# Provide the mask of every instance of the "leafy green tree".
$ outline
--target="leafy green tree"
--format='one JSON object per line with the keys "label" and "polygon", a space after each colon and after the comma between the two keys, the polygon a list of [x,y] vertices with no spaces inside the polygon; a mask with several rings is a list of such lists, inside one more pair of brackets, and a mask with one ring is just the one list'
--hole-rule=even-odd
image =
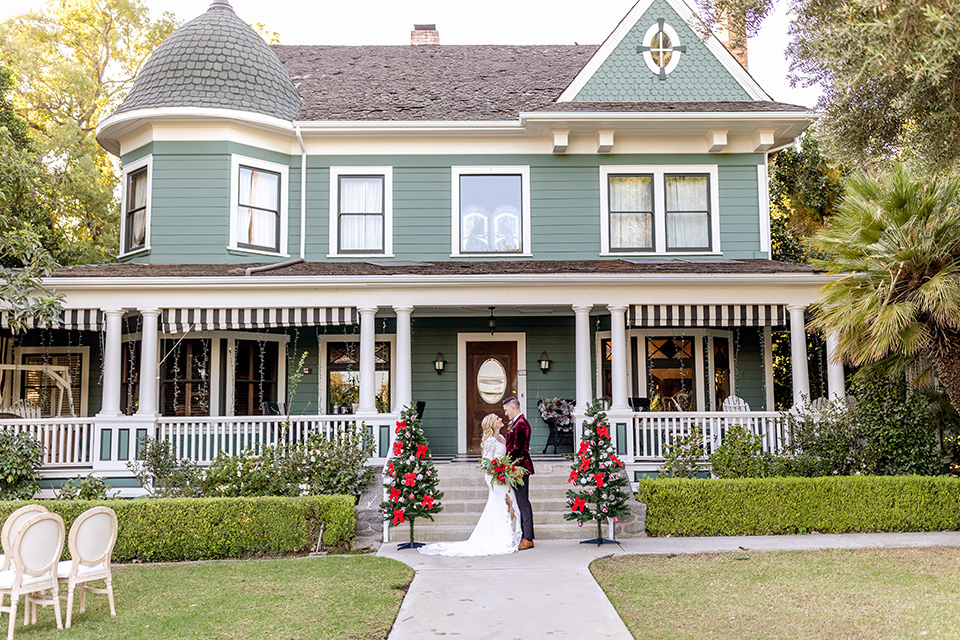
{"label": "leafy green tree", "polygon": [[839,356],[859,366],[893,356],[912,359],[927,354],[954,407],[960,407],[960,186],[960,176],[931,178],[898,163],[888,175],[877,179],[861,172],[847,179],[844,197],[837,212],[811,243],[827,257],[812,262],[836,276],[822,291],[814,325],[837,336]]}
{"label": "leafy green tree", "polygon": [[[828,156],[841,159],[853,166],[870,165],[904,157],[915,158],[931,168],[949,168],[960,160],[960,50],[960,0],[779,0],[788,4],[791,13],[790,40],[787,51],[794,83],[821,86],[822,92],[818,107],[823,113],[820,132]],[[746,35],[755,34],[778,0],[698,0],[707,23],[714,26],[726,16],[735,16]]]}

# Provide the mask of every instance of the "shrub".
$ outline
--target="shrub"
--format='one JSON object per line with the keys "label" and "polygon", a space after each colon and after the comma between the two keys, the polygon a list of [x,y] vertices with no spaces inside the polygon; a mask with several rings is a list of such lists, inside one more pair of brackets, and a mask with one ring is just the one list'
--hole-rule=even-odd
{"label": "shrub", "polygon": [[704,465],[702,461],[706,457],[706,449],[703,443],[703,435],[700,426],[696,424],[686,436],[679,437],[671,444],[664,446],[664,463],[660,466],[662,477],[695,478]]}
{"label": "shrub", "polygon": [[[113,500],[101,503],[117,511],[119,529],[113,562],[162,562],[288,554],[312,550],[323,526],[323,543],[329,546],[344,546],[353,538],[355,526],[353,498],[349,496],[309,496],[296,498],[180,498]],[[48,501],[43,504],[63,517],[68,528],[79,514],[98,503],[86,501]],[[0,518],[4,519],[23,502],[0,502]]]}
{"label": "shrub", "polygon": [[936,531],[960,529],[960,478],[909,476],[839,476],[815,478],[777,478],[726,480],[690,480],[686,479],[640,480],[636,499],[647,505],[646,529],[653,535],[697,536],[790,534],[815,532],[832,533],[893,531]]}
{"label": "shrub", "polygon": [[153,497],[196,497],[200,496],[202,472],[192,460],[178,458],[171,442],[148,437],[141,439],[143,459],[127,462],[128,469],[134,473],[143,488]]}
{"label": "shrub", "polygon": [[17,500],[30,499],[39,489],[38,471],[42,463],[44,449],[39,440],[28,433],[14,433],[8,430],[0,430],[0,500]]}
{"label": "shrub", "polygon": [[203,494],[207,496],[232,497],[275,496],[296,496],[301,494],[300,484],[303,475],[302,464],[302,454],[298,448],[285,446],[273,447],[265,447],[258,453],[250,449],[242,451],[240,455],[231,456],[222,452],[218,454],[206,471],[203,481]]}
{"label": "shrub", "polygon": [[77,475],[74,479],[64,481],[61,485],[59,490],[55,490],[55,495],[57,500],[105,500],[109,498],[110,485],[102,478],[90,474],[86,476]]}
{"label": "shrub", "polygon": [[374,442],[364,428],[342,434],[336,439],[329,441],[320,434],[315,434],[308,439],[303,452],[304,481],[310,494],[338,494],[360,496],[364,490],[374,479],[374,469],[367,463],[373,452]]}
{"label": "shrub", "polygon": [[720,478],[766,477],[771,474],[773,461],[771,455],[762,451],[762,441],[761,437],[748,431],[742,425],[735,425],[727,429],[720,447],[709,457],[714,474]]}
{"label": "shrub", "polygon": [[776,475],[794,475],[810,477],[836,475],[850,475],[864,472],[866,468],[866,455],[864,448],[867,438],[863,425],[855,421],[845,402],[837,400],[818,412],[808,409],[783,413],[788,433],[793,434],[790,443],[778,458]]}

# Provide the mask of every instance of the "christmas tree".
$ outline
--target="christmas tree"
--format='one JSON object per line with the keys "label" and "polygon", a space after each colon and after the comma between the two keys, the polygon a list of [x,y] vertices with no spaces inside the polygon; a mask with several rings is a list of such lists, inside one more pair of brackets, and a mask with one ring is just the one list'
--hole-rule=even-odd
{"label": "christmas tree", "polygon": [[438,489],[438,477],[427,442],[415,409],[407,408],[402,412],[401,419],[396,425],[392,456],[388,461],[385,470],[385,487],[389,494],[380,506],[385,518],[395,527],[409,522],[410,542],[401,544],[398,549],[415,548],[423,545],[414,541],[414,522],[416,518],[427,518],[433,521],[433,514],[443,510],[440,501],[443,495]]}
{"label": "christmas tree", "polygon": [[602,411],[599,401],[595,401],[586,411],[587,419],[584,423],[583,438],[575,458],[568,482],[577,488],[566,491],[570,511],[563,516],[568,520],[576,520],[581,525],[595,519],[597,523],[597,538],[586,542],[601,544],[612,541],[602,538],[602,523],[612,518],[617,523],[620,517],[629,514],[630,508],[627,503],[630,495],[627,477],[622,471],[623,463],[617,458],[615,449],[612,444],[606,414]]}

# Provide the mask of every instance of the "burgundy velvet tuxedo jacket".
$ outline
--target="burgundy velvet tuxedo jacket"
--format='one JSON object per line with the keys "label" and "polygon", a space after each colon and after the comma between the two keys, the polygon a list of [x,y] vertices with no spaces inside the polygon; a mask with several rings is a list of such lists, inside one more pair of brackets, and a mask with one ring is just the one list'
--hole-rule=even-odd
{"label": "burgundy velvet tuxedo jacket", "polygon": [[529,450],[531,435],[531,427],[523,414],[519,414],[505,437],[507,454],[511,456],[517,465],[526,469],[530,475],[534,475],[534,468],[530,457]]}

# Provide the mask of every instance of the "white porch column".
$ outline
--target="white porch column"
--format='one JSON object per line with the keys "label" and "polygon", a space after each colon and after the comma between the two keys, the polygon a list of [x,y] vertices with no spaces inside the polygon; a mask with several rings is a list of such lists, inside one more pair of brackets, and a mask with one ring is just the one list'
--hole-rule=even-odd
{"label": "white porch column", "polygon": [[397,317],[396,324],[396,363],[395,402],[394,411],[400,411],[412,405],[412,367],[411,322],[412,306],[393,306]]}
{"label": "white porch column", "polygon": [[593,398],[592,388],[590,330],[589,322],[592,305],[572,305],[575,313],[575,343],[576,397],[575,414],[582,417]]}
{"label": "white porch column", "polygon": [[101,411],[97,415],[103,417],[117,417],[121,415],[120,408],[121,386],[122,350],[121,324],[124,311],[119,309],[110,309],[104,311],[106,324],[103,359],[104,363]]}
{"label": "white porch column", "polygon": [[140,310],[142,318],[139,397],[138,416],[153,417],[159,415],[158,406],[158,320],[160,312],[158,308],[144,308]]}
{"label": "white porch column", "polygon": [[377,414],[375,403],[375,323],[376,307],[357,307],[360,318],[360,376],[359,403],[357,414]]}
{"label": "white porch column", "polygon": [[827,373],[829,397],[831,401],[845,398],[845,392],[844,369],[843,363],[837,358],[838,340],[834,334],[829,334],[826,338],[826,342],[827,360],[828,364]]}
{"label": "white porch column", "polygon": [[790,317],[791,358],[793,395],[794,406],[799,406],[810,400],[809,378],[808,373],[805,317],[806,305],[790,305],[788,308]]}
{"label": "white porch column", "polygon": [[623,305],[608,305],[608,309],[611,315],[611,366],[612,388],[612,403],[610,408],[611,412],[629,412],[627,378],[626,329],[625,312],[627,307]]}

